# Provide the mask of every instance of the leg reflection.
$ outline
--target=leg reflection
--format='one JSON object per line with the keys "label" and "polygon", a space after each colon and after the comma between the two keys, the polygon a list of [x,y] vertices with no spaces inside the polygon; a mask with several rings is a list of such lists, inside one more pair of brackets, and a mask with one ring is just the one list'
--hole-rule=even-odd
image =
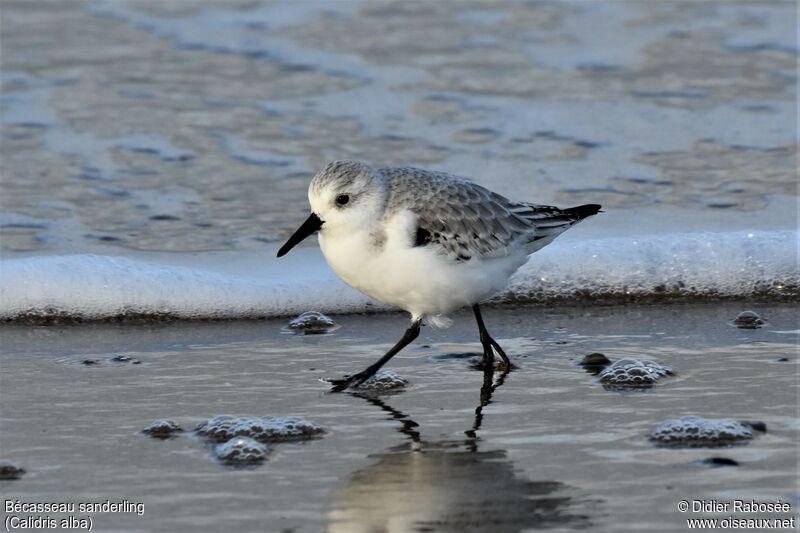
{"label": "leg reflection", "polygon": [[406,414],[392,407],[384,398],[354,394],[387,413],[389,419],[399,421],[398,429],[409,441],[386,452],[369,456],[374,461],[371,465],[352,474],[348,482],[334,493],[328,528],[330,532],[414,531],[491,532],[514,532],[532,528],[565,528],[588,527],[588,517],[580,512],[575,490],[557,481],[531,481],[520,477],[520,472],[507,457],[504,450],[480,451],[478,434],[484,419],[483,408],[492,402],[493,395],[504,383],[509,370],[496,374],[490,366],[484,373],[480,396],[471,428],[465,432],[466,439],[432,441],[423,439],[421,427]]}
{"label": "leg reflection", "polygon": [[480,428],[483,421],[483,408],[491,403],[493,392],[504,384],[505,380],[511,369],[510,367],[506,367],[499,373],[499,377],[495,378],[492,366],[483,368],[483,383],[480,392],[480,402],[475,411],[475,415],[473,425],[470,430],[464,431],[467,437],[466,446],[471,451],[477,451],[477,447],[478,439],[477,432]]}

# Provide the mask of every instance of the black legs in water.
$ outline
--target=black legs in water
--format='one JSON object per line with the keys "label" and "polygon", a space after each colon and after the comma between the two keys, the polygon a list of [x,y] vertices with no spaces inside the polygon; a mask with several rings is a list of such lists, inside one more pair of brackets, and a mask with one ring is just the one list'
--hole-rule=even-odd
{"label": "black legs in water", "polygon": [[[334,386],[330,389],[334,392],[339,392],[352,385],[359,385],[377,372],[381,367],[419,335],[421,324],[421,319],[413,322],[411,326],[407,329],[402,338],[378,361],[357,374],[341,379],[328,381]],[[479,337],[484,351],[483,358],[479,366],[483,369],[493,369],[495,353],[501,357],[506,366],[510,370],[512,366],[506,354],[497,342],[491,337],[486,329],[478,304],[474,304],[473,309],[479,330]]]}
{"label": "black legs in water", "polygon": [[479,336],[484,352],[484,356],[481,364],[481,368],[492,367],[494,363],[494,356],[493,349],[500,356],[509,369],[512,367],[508,357],[498,343],[491,337],[486,329],[478,304],[474,304],[473,309],[479,330]]}
{"label": "black legs in water", "polygon": [[[464,431],[466,438],[463,443],[467,451],[477,452],[479,440],[478,433],[481,427],[483,419],[483,409],[492,402],[492,397],[495,391],[504,384],[506,377],[510,371],[508,367],[497,372],[490,367],[483,370],[483,381],[480,391],[480,401],[474,412],[473,424],[469,430]],[[356,392],[352,394],[378,407],[389,414],[391,419],[397,420],[401,425],[397,431],[406,435],[411,442],[418,445],[423,443],[418,424],[404,413],[395,409],[386,403],[381,397]],[[437,444],[432,442],[432,447],[436,448]],[[446,448],[451,448],[449,441]]]}
{"label": "black legs in water", "polygon": [[401,350],[419,336],[421,324],[421,319],[413,322],[411,326],[406,331],[401,339],[380,359],[375,363],[364,370],[354,375],[338,380],[329,380],[333,386],[331,390],[334,392],[342,391],[351,385],[358,385],[373,375],[388,361]]}

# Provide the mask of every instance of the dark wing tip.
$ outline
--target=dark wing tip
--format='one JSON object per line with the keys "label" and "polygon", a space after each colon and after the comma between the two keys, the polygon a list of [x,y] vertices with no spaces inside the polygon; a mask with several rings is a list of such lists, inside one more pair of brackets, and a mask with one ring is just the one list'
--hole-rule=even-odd
{"label": "dark wing tip", "polygon": [[601,209],[601,205],[597,204],[586,204],[584,205],[578,206],[565,209],[561,210],[564,214],[576,216],[579,220],[599,213]]}

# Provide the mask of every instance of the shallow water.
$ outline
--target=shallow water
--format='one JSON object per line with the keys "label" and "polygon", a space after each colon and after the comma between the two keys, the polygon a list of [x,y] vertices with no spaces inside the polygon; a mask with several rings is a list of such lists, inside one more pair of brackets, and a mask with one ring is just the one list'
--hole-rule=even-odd
{"label": "shallow water", "polygon": [[[675,510],[679,499],[780,499],[797,505],[797,320],[793,306],[753,305],[768,325],[756,330],[737,329],[728,323],[744,307],[736,304],[566,308],[560,310],[487,308],[487,325],[518,366],[491,390],[468,361],[480,351],[471,315],[460,314],[451,330],[424,330],[420,338],[386,367],[411,381],[405,391],[387,395],[328,394],[319,377],[337,377],[368,365],[399,336],[407,320],[400,314],[334,317],[343,327],[328,335],[281,334],[285,321],[104,324],[57,327],[3,326],[0,459],[10,460],[27,471],[18,481],[0,481],[3,497],[30,501],[144,501],[145,515],[95,514],[95,527],[105,531],[145,530],[392,531],[518,531],[523,529],[587,527],[599,531],[684,530],[687,516]],[[322,438],[300,443],[275,443],[264,465],[249,469],[230,468],[213,460],[211,447],[188,431],[171,440],[155,440],[139,432],[154,420],[168,418],[190,431],[199,422],[218,415],[300,416],[329,430]],[[647,436],[662,421],[687,415],[765,421],[768,430],[743,446],[719,448],[668,449],[655,447]],[[593,351],[615,360],[628,357],[654,360],[676,371],[649,390],[610,391],[576,363]],[[714,456],[736,460],[740,466],[712,468],[697,463]],[[109,361],[115,355],[127,355],[141,364]]]}

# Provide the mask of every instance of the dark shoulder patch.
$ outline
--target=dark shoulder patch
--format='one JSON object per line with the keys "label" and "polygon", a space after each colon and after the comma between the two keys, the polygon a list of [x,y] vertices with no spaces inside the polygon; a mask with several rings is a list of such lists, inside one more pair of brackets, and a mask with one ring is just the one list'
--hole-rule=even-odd
{"label": "dark shoulder patch", "polygon": [[431,242],[431,233],[424,228],[418,226],[415,237],[414,247],[418,247],[423,246]]}

